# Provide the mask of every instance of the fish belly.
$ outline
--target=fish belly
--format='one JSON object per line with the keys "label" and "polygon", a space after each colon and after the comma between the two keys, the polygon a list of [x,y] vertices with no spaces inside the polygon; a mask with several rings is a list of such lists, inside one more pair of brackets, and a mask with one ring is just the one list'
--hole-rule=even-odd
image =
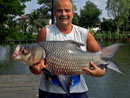
{"label": "fish belly", "polygon": [[65,75],[76,75],[80,74],[85,73],[82,69],[84,67],[89,67],[89,60],[86,59],[82,57],[81,59],[81,57],[69,56],[65,57],[65,56],[57,58],[52,56],[48,58],[47,61],[49,71],[53,74],[56,75],[64,74]]}

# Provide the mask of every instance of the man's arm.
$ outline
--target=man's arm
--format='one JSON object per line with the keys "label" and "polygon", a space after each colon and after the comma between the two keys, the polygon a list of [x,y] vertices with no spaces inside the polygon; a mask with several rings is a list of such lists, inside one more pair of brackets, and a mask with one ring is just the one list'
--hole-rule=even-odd
{"label": "man's arm", "polygon": [[[90,32],[88,32],[87,37],[86,44],[87,42],[87,47],[88,51],[92,52],[96,52],[101,50],[101,49],[97,42],[93,36]],[[92,70],[86,67],[83,68],[84,72],[85,70],[87,75],[88,74],[96,77],[101,76],[103,76],[104,75],[106,71],[104,67],[104,69],[102,69],[98,67],[92,62],[90,62],[90,66],[91,66],[95,69]]]}
{"label": "man's arm", "polygon": [[36,42],[46,41],[46,29],[47,28],[43,27],[38,34],[36,40]]}
{"label": "man's arm", "polygon": [[89,31],[87,35],[87,39],[86,44],[87,42],[87,47],[88,51],[92,52],[96,52],[101,50],[100,46],[99,45],[93,36]]}
{"label": "man's arm", "polygon": [[[40,60],[38,64],[33,66],[34,67],[30,67],[30,71],[34,74],[40,74],[44,72],[40,69],[47,67],[44,65],[44,60],[41,60],[41,62]],[[46,28],[44,26],[40,31],[37,36],[36,41],[37,42],[45,41],[46,39]]]}

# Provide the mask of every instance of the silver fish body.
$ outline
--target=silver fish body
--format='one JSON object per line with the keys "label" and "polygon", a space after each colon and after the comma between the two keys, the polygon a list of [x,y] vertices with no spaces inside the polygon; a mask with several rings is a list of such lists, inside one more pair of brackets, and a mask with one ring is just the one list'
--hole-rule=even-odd
{"label": "silver fish body", "polygon": [[[39,60],[44,59],[46,64],[47,64],[47,69],[54,75],[62,75],[60,74],[67,75],[76,75],[80,74],[85,73],[82,69],[84,67],[90,67],[89,62],[91,61],[95,63],[98,67],[101,64],[109,64],[108,67],[118,72],[120,72],[118,68],[116,67],[112,67],[116,65],[111,61],[111,60],[113,56],[118,49],[120,45],[121,44],[116,44],[108,47],[98,52],[90,52],[82,51],[80,48],[83,44],[77,42],[71,41],[46,41],[42,42],[33,44],[27,45],[23,48],[28,51],[29,51],[28,57],[20,52],[19,54],[18,51],[15,51],[13,55],[13,58],[17,60],[20,60],[30,66],[31,66],[39,61]],[[17,56],[14,54],[18,54],[20,59],[17,59]],[[24,55],[25,56],[20,56],[20,55]],[[21,50],[20,48],[19,50]]]}
{"label": "silver fish body", "polygon": [[77,43],[78,44],[76,44],[72,42],[68,42],[66,41],[62,42],[57,41],[50,43],[49,41],[46,45],[42,43],[39,44],[45,49],[46,53],[46,62],[48,65],[48,69],[51,73],[55,75],[59,74],[70,75],[75,75],[84,73],[85,72],[81,69],[86,66],[87,67],[89,67],[89,62],[92,61],[98,65],[101,63],[102,63],[100,56],[100,53],[91,53],[84,51],[83,51],[76,45],[81,45]]}

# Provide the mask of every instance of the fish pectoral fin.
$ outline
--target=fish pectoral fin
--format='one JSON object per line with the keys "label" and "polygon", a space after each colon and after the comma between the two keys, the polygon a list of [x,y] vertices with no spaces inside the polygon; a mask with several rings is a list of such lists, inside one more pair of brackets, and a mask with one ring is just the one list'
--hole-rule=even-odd
{"label": "fish pectoral fin", "polygon": [[69,94],[69,90],[72,83],[72,76],[66,75],[58,75],[58,79],[60,83],[61,86],[66,93],[67,95],[72,96]]}
{"label": "fish pectoral fin", "polygon": [[46,76],[52,77],[53,76],[51,72],[46,68],[43,68],[42,70]]}

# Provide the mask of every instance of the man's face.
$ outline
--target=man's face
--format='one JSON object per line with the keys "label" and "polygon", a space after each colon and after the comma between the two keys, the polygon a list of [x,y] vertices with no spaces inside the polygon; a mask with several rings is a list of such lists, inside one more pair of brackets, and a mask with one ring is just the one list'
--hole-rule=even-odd
{"label": "man's face", "polygon": [[73,20],[74,13],[72,9],[72,5],[70,1],[68,0],[59,0],[57,4],[56,5],[55,14],[57,23],[59,24],[57,25],[64,25],[62,26],[68,25],[72,23],[72,18]]}

